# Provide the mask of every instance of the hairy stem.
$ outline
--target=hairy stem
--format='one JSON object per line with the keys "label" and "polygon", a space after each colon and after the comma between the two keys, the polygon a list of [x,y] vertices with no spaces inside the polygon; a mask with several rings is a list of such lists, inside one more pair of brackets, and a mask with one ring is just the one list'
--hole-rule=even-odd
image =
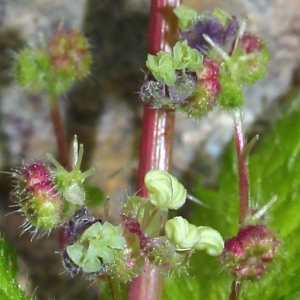
{"label": "hairy stem", "polygon": [[[239,188],[239,223],[240,225],[244,224],[249,212],[249,187],[248,164],[248,156],[246,152],[249,150],[245,144],[245,139],[243,129],[243,125],[242,114],[241,110],[234,110],[234,130],[237,159],[238,166]],[[241,282],[234,280],[231,287],[231,293],[228,300],[238,300],[241,288]]]}
{"label": "hairy stem", "polygon": [[[147,197],[148,193],[144,185],[144,179],[145,175],[149,170],[154,168],[169,171],[172,157],[172,153],[175,115],[173,110],[167,109],[162,109],[158,110],[154,109],[149,105],[145,104],[144,109],[143,122],[141,136],[141,141],[138,172],[137,187],[140,196]],[[149,53],[153,55],[162,50],[168,51],[175,42],[177,24],[176,19],[172,11],[172,9],[180,4],[180,0],[152,0],[151,5],[149,37]],[[152,265],[147,261],[141,275],[133,280],[129,287],[128,300],[158,300],[162,298],[162,276],[158,268]]]}
{"label": "hairy stem", "polygon": [[241,111],[237,109],[234,113],[234,118],[235,140],[238,166],[239,186],[239,201],[240,205],[239,212],[239,224],[243,224],[249,212],[249,183],[248,168],[247,155],[245,155],[245,138],[244,136]]}
{"label": "hairy stem", "polygon": [[62,122],[61,117],[59,110],[57,98],[53,97],[51,97],[50,108],[50,115],[52,122],[54,133],[56,139],[58,151],[59,159],[58,159],[61,165],[65,168],[69,169],[70,167],[70,163],[67,144],[66,141],[65,130]]}
{"label": "hairy stem", "polygon": [[120,282],[117,278],[110,276],[108,279],[110,290],[111,299],[114,300],[121,300],[121,291]]}

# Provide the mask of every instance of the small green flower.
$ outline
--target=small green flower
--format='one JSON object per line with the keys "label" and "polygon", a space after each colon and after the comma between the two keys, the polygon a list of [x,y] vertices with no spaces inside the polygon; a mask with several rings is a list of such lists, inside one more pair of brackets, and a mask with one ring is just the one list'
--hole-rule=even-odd
{"label": "small green flower", "polygon": [[191,71],[198,71],[200,68],[203,62],[203,58],[201,54],[196,50],[189,47],[186,40],[178,42],[177,42],[173,48],[173,53],[175,64],[175,69],[182,70],[188,69]]}
{"label": "small green flower", "polygon": [[146,175],[144,180],[146,188],[149,192],[149,199],[152,204],[159,208],[178,209],[183,206],[186,200],[186,190],[180,182],[174,177],[168,173],[160,170],[153,169],[149,171]]}
{"label": "small green flower", "polygon": [[159,81],[163,81],[165,84],[169,86],[174,84],[176,80],[176,77],[174,63],[174,59],[171,54],[166,52],[161,51],[155,56],[150,54],[149,53],[147,58],[146,65],[151,72],[155,78],[155,79]]}
{"label": "small green flower", "polygon": [[101,224],[100,222],[96,222],[86,229],[77,242],[67,247],[67,253],[72,261],[81,268],[84,273],[91,273],[104,271],[109,268],[108,264],[112,264],[117,256],[118,252],[125,249],[126,242],[123,236],[123,230],[121,226],[114,226],[108,222]]}

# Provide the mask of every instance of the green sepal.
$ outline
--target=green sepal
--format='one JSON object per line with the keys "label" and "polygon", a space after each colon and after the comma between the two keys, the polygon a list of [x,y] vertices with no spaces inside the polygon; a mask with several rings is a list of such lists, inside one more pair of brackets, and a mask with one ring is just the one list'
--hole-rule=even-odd
{"label": "green sepal", "polygon": [[71,245],[66,248],[67,253],[70,258],[77,266],[82,267],[82,263],[81,263],[83,255],[84,248],[81,244],[77,243],[76,243],[72,245]]}

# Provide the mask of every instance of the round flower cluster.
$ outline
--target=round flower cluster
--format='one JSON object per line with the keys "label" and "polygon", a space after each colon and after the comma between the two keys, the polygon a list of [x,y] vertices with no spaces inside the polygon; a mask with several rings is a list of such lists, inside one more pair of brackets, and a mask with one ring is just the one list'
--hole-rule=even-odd
{"label": "round flower cluster", "polygon": [[273,259],[279,247],[279,240],[275,237],[273,233],[266,225],[247,225],[241,228],[237,236],[225,241],[224,250],[221,257],[225,267],[229,269],[234,277],[238,279],[258,279],[268,270],[268,265]]}
{"label": "round flower cluster", "polygon": [[257,36],[244,32],[244,25],[239,25],[237,19],[229,15],[222,10],[217,9],[212,13],[206,13],[200,16],[193,10],[182,5],[173,10],[178,18],[180,27],[179,40],[175,45],[171,53],[160,51],[155,56],[149,54],[146,62],[149,72],[145,77],[140,93],[142,101],[150,103],[155,108],[166,106],[173,108],[177,107],[191,116],[198,118],[206,114],[218,105],[225,109],[239,108],[243,103],[243,84],[252,84],[261,78],[265,76],[269,56],[265,44]]}
{"label": "round flower cluster", "polygon": [[26,48],[19,53],[16,59],[15,74],[20,85],[28,89],[28,91],[36,93],[44,91],[48,92],[51,96],[57,96],[67,91],[76,80],[80,80],[88,75],[92,59],[89,50],[89,44],[86,38],[78,32],[74,30],[67,30],[55,34],[48,43],[45,49],[34,47],[30,47]]}

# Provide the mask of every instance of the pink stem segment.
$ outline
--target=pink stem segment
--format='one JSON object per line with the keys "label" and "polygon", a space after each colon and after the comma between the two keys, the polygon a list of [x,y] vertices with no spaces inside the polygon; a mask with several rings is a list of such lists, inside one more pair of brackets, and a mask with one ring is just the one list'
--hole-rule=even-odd
{"label": "pink stem segment", "polygon": [[[169,170],[171,165],[175,116],[174,111],[169,109],[154,109],[148,104],[144,104],[144,111],[142,129],[138,172],[137,187],[140,196],[147,197],[148,195],[144,185],[144,178],[146,173],[151,169]],[[151,6],[149,35],[149,45],[148,47],[149,53],[154,55],[161,50],[168,51],[174,43],[176,38],[177,21],[172,10],[180,4],[180,0],[151,0]],[[128,300],[158,300],[162,298],[162,276],[158,268],[152,265],[147,261],[145,265],[142,274],[133,280],[129,287]]]}
{"label": "pink stem segment", "polygon": [[249,183],[248,168],[247,155],[245,155],[245,139],[243,129],[242,115],[240,110],[236,110],[234,113],[234,117],[235,139],[237,155],[238,168],[239,184],[239,202],[240,204],[239,223],[242,224],[244,223],[246,218],[249,213]]}

